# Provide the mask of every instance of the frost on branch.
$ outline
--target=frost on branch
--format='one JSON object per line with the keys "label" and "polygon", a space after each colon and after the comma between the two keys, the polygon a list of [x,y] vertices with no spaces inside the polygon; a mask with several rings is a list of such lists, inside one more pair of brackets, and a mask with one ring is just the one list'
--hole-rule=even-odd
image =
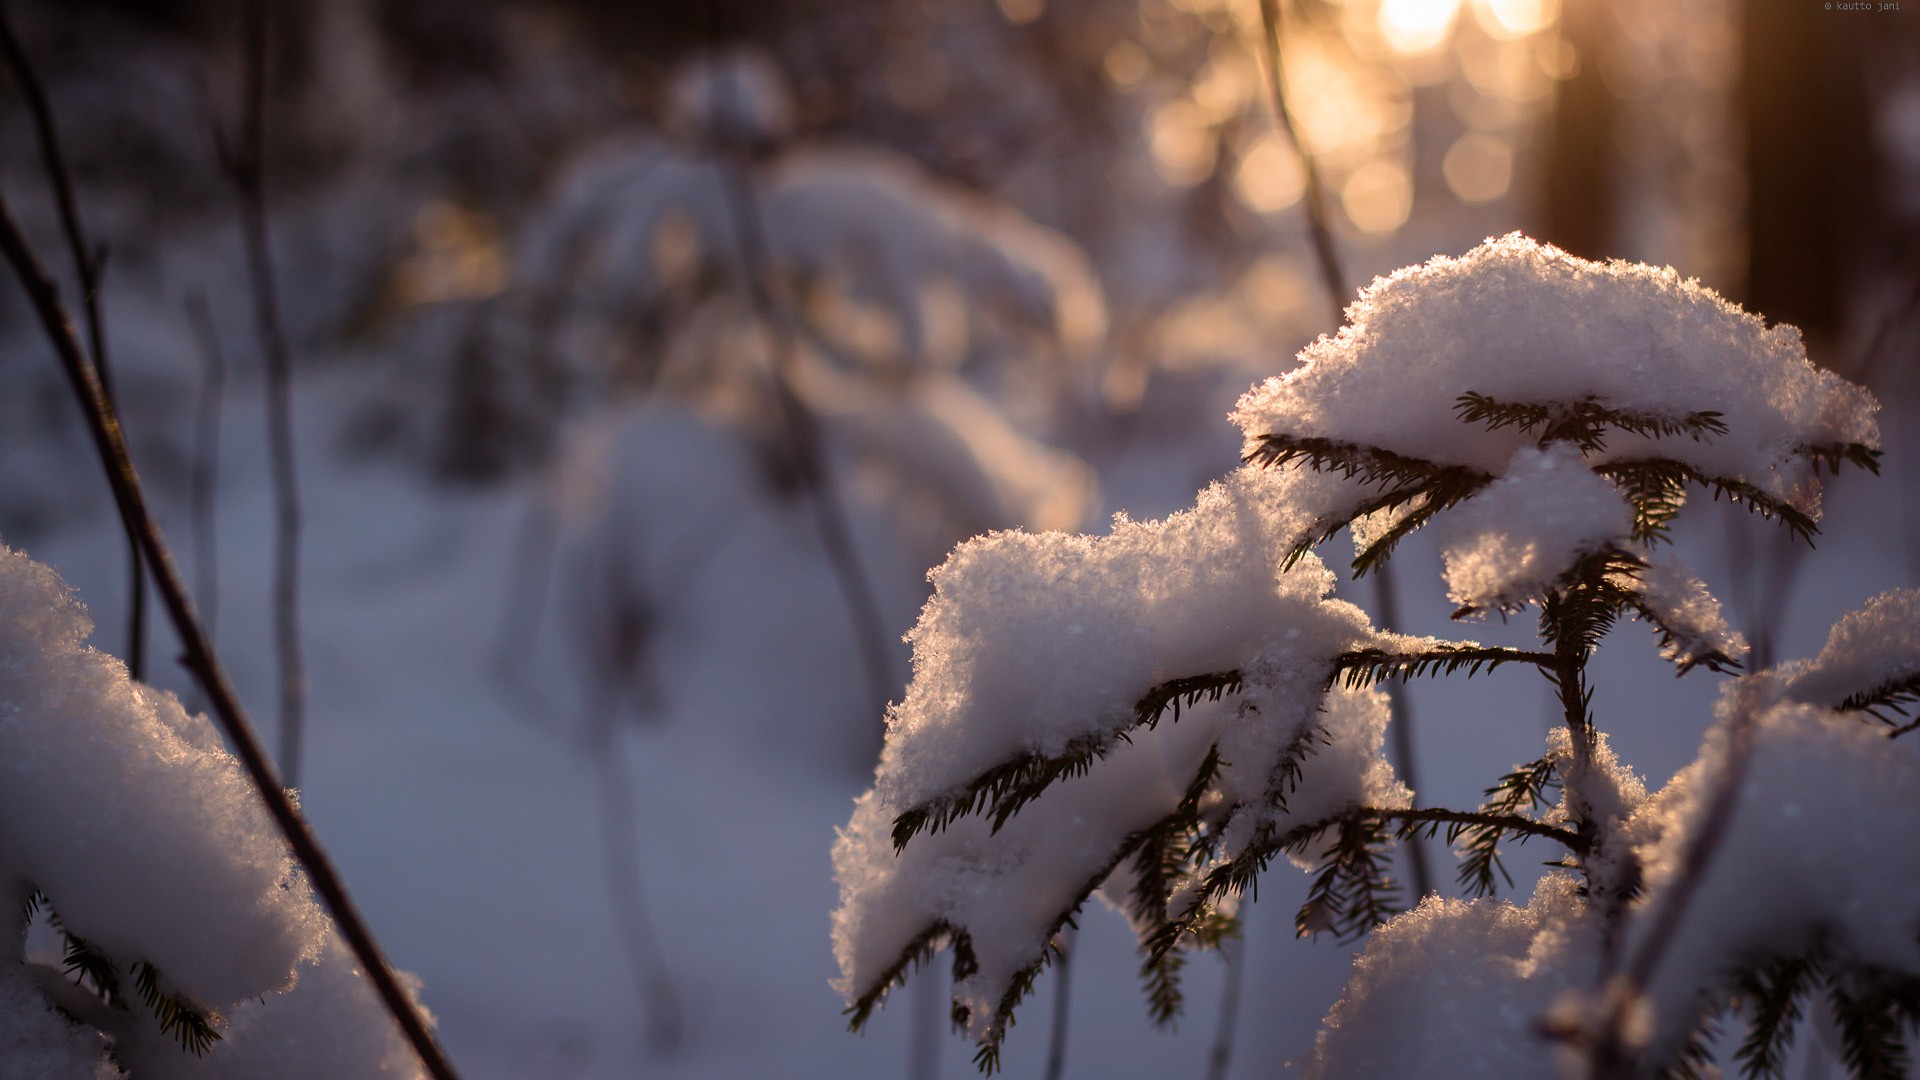
{"label": "frost on branch", "polygon": [[875,781],[834,850],[843,903],[834,920],[842,990],[863,1016],[918,951],[945,942],[955,948],[956,1003],[982,1042],[996,1045],[1017,996],[1045,960],[1052,935],[1124,859],[1150,854],[1133,872],[1151,886],[1133,912],[1143,933],[1167,925],[1166,899],[1185,869],[1207,869],[1197,846],[1230,859],[1251,842],[1360,805],[1403,806],[1408,798],[1378,755],[1387,713],[1376,691],[1327,689],[1339,658],[1372,647],[1375,661],[1436,643],[1373,633],[1358,608],[1327,598],[1332,576],[1313,558],[1284,570],[1284,558],[1314,496],[1315,478],[1244,469],[1203,493],[1195,509],[1156,523],[1119,520],[1108,537],[1000,533],[967,542],[933,576],[936,590],[913,633],[915,680],[889,718],[889,738]]}
{"label": "frost on branch", "polygon": [[[0,544],[0,757],[8,766],[0,792],[0,901],[15,913],[30,902],[50,908],[66,938],[68,970],[85,973],[97,998],[71,989],[65,973],[30,964],[68,992],[58,1003],[73,1017],[110,1037],[114,1061],[142,1075],[414,1076],[419,1068],[313,898],[253,787],[205,717],[187,713],[174,696],[130,680],[122,662],[85,645],[92,621],[56,572]],[[1,1026],[42,1029],[45,1000],[29,999],[10,984],[0,990]],[[15,920],[7,956],[20,964],[26,924]],[[92,1034],[46,1044],[99,1046]],[[329,1059],[351,1063],[344,1072],[325,1072]],[[183,1052],[183,1045],[208,1053],[205,1062]]]}
{"label": "frost on branch", "polygon": [[1786,683],[1784,693],[1796,701],[1866,712],[1890,723],[1889,711],[1903,719],[1920,694],[1920,621],[1920,590],[1902,590],[1877,596],[1861,611],[1850,613],[1835,624],[1823,649],[1811,662],[1782,668]]}
{"label": "frost on branch", "polygon": [[[1797,330],[1765,323],[1670,269],[1583,260],[1516,234],[1487,242],[1458,258],[1440,257],[1374,281],[1347,310],[1348,325],[1304,349],[1300,369],[1257,386],[1242,399],[1234,416],[1255,451],[1262,436],[1276,432],[1335,439],[1489,474],[1502,470],[1519,447],[1562,429],[1562,438],[1600,433],[1588,456],[1606,462],[1668,457],[1706,474],[1737,479],[1806,513],[1816,513],[1811,446],[1828,465],[1846,456],[1846,447],[1877,443],[1872,395],[1807,361]],[[1515,409],[1504,426],[1476,431],[1458,422],[1449,407],[1475,394],[1505,405],[1540,409],[1532,425]]]}
{"label": "frost on branch", "polygon": [[1635,575],[1639,591],[1638,606],[1660,631],[1662,657],[1676,664],[1682,674],[1701,663],[1715,670],[1736,666],[1747,655],[1748,647],[1744,637],[1731,629],[1723,617],[1719,602],[1678,559],[1664,557],[1651,560]]}

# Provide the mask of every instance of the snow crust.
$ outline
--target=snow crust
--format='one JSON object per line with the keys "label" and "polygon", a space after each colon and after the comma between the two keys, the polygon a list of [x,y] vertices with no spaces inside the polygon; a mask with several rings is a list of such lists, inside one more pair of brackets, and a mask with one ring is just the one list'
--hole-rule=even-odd
{"label": "snow crust", "polygon": [[[1333,577],[1312,555],[1284,573],[1281,566],[1320,478],[1246,467],[1202,493],[1195,508],[1154,523],[1118,519],[1107,537],[1004,532],[967,541],[931,576],[936,589],[913,632],[914,680],[889,716],[888,739],[875,780],[834,849],[842,902],[834,918],[841,991],[853,999],[868,990],[910,941],[937,921],[968,935],[981,969],[955,989],[981,1035],[1011,977],[1041,956],[1058,915],[1107,874],[1127,835],[1157,822],[1177,806],[1202,758],[1216,742],[1225,761],[1215,800],[1261,807],[1280,757],[1311,722],[1323,736],[1288,810],[1303,823],[1367,801],[1403,806],[1409,797],[1380,755],[1388,709],[1375,691],[1324,691],[1332,657],[1355,647],[1413,648],[1426,641],[1374,634],[1359,609],[1328,597]],[[1216,703],[1202,703],[1119,746],[1086,775],[1062,780],[995,834],[984,817],[963,818],[940,833],[919,835],[896,857],[890,827],[900,812],[963,787],[986,769],[1026,753],[1059,754],[1073,738],[1124,729],[1144,692],[1169,679],[1229,670],[1243,672],[1244,692]],[[1238,814],[1228,845],[1246,842],[1261,814]]]}
{"label": "snow crust", "polygon": [[1252,448],[1260,435],[1281,432],[1366,444],[1441,463],[1497,473],[1531,437],[1513,427],[1496,432],[1460,423],[1452,411],[1459,396],[1475,391],[1511,403],[1575,402],[1592,396],[1606,406],[1676,417],[1704,409],[1721,412],[1728,434],[1700,442],[1684,435],[1652,439],[1609,431],[1606,458],[1666,455],[1715,474],[1745,480],[1810,512],[1815,509],[1812,469],[1794,453],[1801,444],[1877,443],[1876,403],[1869,392],[1809,363],[1797,329],[1766,323],[1669,268],[1585,261],[1516,233],[1485,242],[1459,258],[1440,257],[1375,280],[1347,310],[1347,326],[1301,350],[1302,367],[1251,389],[1233,414]]}
{"label": "snow crust", "polygon": [[1633,509],[1611,483],[1584,466],[1579,449],[1571,443],[1554,443],[1543,449],[1528,445],[1516,450],[1497,480],[1437,520],[1449,598],[1472,609],[1514,607],[1543,591],[1583,556],[1627,540],[1633,525]]}
{"label": "snow crust", "polygon": [[1527,908],[1489,899],[1469,901],[1435,895],[1374,931],[1356,963],[1344,994],[1326,1018],[1303,1074],[1316,1080],[1356,1077],[1421,1077],[1430,1080],[1483,1080],[1488,1077],[1552,1080],[1562,1077],[1539,1026],[1560,993],[1590,984],[1599,959],[1595,919],[1577,893],[1577,878],[1556,873],[1542,878]]}

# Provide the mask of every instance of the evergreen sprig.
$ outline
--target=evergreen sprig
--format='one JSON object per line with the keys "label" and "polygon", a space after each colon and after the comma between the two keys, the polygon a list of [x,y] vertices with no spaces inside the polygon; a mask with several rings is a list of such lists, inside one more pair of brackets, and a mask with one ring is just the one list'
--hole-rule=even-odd
{"label": "evergreen sprig", "polygon": [[1443,465],[1372,446],[1318,437],[1271,433],[1262,435],[1243,459],[1249,463],[1276,468],[1299,462],[1315,472],[1333,472],[1382,491],[1353,505],[1348,511],[1317,520],[1289,552],[1283,565],[1290,568],[1306,553],[1360,516],[1412,506],[1412,510],[1356,556],[1352,565],[1356,577],[1364,576],[1385,562],[1398,542],[1440,513],[1472,496],[1493,479],[1491,475],[1464,466]]}
{"label": "evergreen sprig", "polygon": [[1698,411],[1677,416],[1610,407],[1591,395],[1575,401],[1538,404],[1505,402],[1471,391],[1456,399],[1455,414],[1462,423],[1478,423],[1493,431],[1514,427],[1532,436],[1537,428],[1540,445],[1558,441],[1573,442],[1583,453],[1596,453],[1605,450],[1604,429],[1611,428],[1650,438],[1686,436],[1698,441],[1728,433],[1719,411]]}
{"label": "evergreen sprig", "polygon": [[1677,664],[1676,676],[1683,676],[1698,665],[1720,674],[1735,674],[1744,668],[1741,661],[1716,648],[1695,648],[1705,644],[1698,638],[1671,625],[1663,613],[1645,602],[1645,598],[1636,592],[1630,592],[1627,603],[1636,614],[1653,628],[1659,645],[1662,649],[1686,654]]}
{"label": "evergreen sprig", "polygon": [[[1850,694],[1837,705],[1838,710],[1864,713],[1884,724],[1896,727],[1889,737],[1896,737],[1914,729],[1916,724],[1903,722],[1909,717],[1909,709],[1920,705],[1920,673],[1888,681],[1871,688]],[[1896,720],[1888,711],[1901,719]]]}
{"label": "evergreen sprig", "polygon": [[1893,996],[1871,985],[1856,989],[1847,986],[1847,978],[1836,976],[1830,980],[1828,998],[1839,1038],[1842,1059],[1856,1080],[1903,1080],[1910,1075],[1911,1056],[1904,1041],[1902,1009]]}
{"label": "evergreen sprig", "polygon": [[223,1036],[213,1027],[209,1014],[180,993],[164,989],[161,975],[153,964],[141,960],[132,967],[133,982],[143,1001],[156,1018],[163,1033],[173,1036],[183,1049],[197,1057],[205,1054]]}
{"label": "evergreen sprig", "polygon": [[[1717,502],[1723,497],[1736,504],[1742,504],[1765,519],[1778,521],[1789,529],[1795,538],[1811,544],[1820,531],[1810,515],[1745,481],[1706,473],[1686,463],[1667,458],[1638,458],[1607,462],[1593,466],[1593,471],[1614,480],[1631,500],[1635,491],[1669,491],[1690,484],[1705,488]],[[1636,503],[1636,529],[1638,525],[1640,503]],[[1663,518],[1656,529],[1665,528]]]}
{"label": "evergreen sprig", "polygon": [[[135,990],[164,1033],[176,1039],[184,1050],[197,1057],[205,1054],[222,1036],[215,1026],[219,1017],[179,992],[164,989],[164,978],[152,962],[138,961],[129,969]],[[62,970],[109,1008],[126,1009],[129,1001],[120,967],[106,951],[65,925],[55,910],[49,920],[63,938]],[[36,889],[30,891],[25,905],[29,920],[43,908],[51,908],[45,895]]]}
{"label": "evergreen sprig", "polygon": [[1128,723],[1108,731],[1083,734],[1070,740],[1059,754],[1024,753],[983,772],[956,791],[930,799],[898,814],[892,824],[892,840],[898,853],[920,832],[939,832],[961,818],[980,813],[991,815],[995,832],[1055,782],[1088,773],[1095,762],[1104,758],[1117,744],[1131,742],[1130,731],[1139,728],[1153,729],[1169,713],[1177,723],[1183,708],[1204,700],[1215,701],[1242,689],[1242,675],[1237,669],[1169,680],[1151,687],[1137,702]]}
{"label": "evergreen sprig", "polygon": [[1820,973],[1818,960],[1810,956],[1775,957],[1752,965],[1738,975],[1734,983],[1740,1000],[1750,1011],[1748,1030],[1734,1056],[1747,1077],[1783,1080],[1791,1036],[1803,1013],[1803,1002]]}
{"label": "evergreen sprig", "polygon": [[[1529,835],[1498,820],[1461,824],[1450,828],[1447,840],[1462,853],[1457,880],[1462,889],[1473,897],[1491,897],[1496,893],[1495,874],[1506,881],[1508,888],[1513,888],[1513,880],[1500,860],[1499,847],[1503,838],[1511,832],[1521,842]],[[1559,788],[1559,761],[1552,755],[1514,768],[1484,792],[1486,799],[1478,812],[1490,818],[1532,814],[1552,801],[1551,793]]]}
{"label": "evergreen sprig", "polygon": [[1342,685],[1350,689],[1367,688],[1394,678],[1406,681],[1425,676],[1442,676],[1464,673],[1468,678],[1505,664],[1519,662],[1541,665],[1553,663],[1552,654],[1499,647],[1445,645],[1415,652],[1395,653],[1374,647],[1345,653],[1334,660],[1334,675]]}
{"label": "evergreen sprig", "polygon": [[[1343,943],[1353,942],[1399,912],[1395,899],[1398,886],[1386,875],[1390,859],[1387,849],[1392,834],[1383,816],[1357,809],[1339,817],[1332,827],[1333,843],[1320,858],[1306,898],[1295,917],[1296,934],[1304,938],[1327,932]],[[1283,850],[1297,854],[1312,846],[1319,836],[1301,837]]]}
{"label": "evergreen sprig", "polygon": [[1842,463],[1851,464],[1878,476],[1880,471],[1880,462],[1884,455],[1882,451],[1859,443],[1805,444],[1796,448],[1797,453],[1809,459],[1814,465],[1817,471],[1823,467],[1836,476],[1840,473]]}

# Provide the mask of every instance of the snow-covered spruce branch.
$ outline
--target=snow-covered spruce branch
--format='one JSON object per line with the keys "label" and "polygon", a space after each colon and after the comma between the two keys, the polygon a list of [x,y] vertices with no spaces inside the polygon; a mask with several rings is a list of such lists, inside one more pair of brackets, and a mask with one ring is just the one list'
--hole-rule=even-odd
{"label": "snow-covered spruce branch", "polygon": [[453,1080],[458,1074],[434,1039],[423,1014],[392,969],[329,856],[293,802],[251,724],[225,670],[197,618],[183,582],[148,505],[116,415],[106,399],[96,371],[78,339],[55,286],[20,232],[5,197],[0,195],[0,249],[15,272],[71,384],[99,456],[105,465],[121,515],[134,526],[158,591],[182,643],[182,662],[199,684],[240,768],[335,924],[338,931],[405,1040],[428,1073],[438,1080]]}
{"label": "snow-covered spruce branch", "polygon": [[[986,770],[957,789],[903,810],[893,821],[893,841],[897,851],[922,832],[938,832],[960,818],[978,814],[991,818],[995,831],[1057,781],[1084,774],[1116,745],[1131,741],[1129,733],[1137,729],[1151,730],[1166,716],[1178,723],[1182,707],[1219,699],[1242,690],[1243,673],[1233,670],[1166,680],[1147,691],[1135,705],[1129,723],[1113,729],[1074,737],[1059,754],[1024,753]],[[1512,662],[1551,664],[1551,654],[1497,647],[1447,644],[1399,654],[1375,647],[1335,656],[1327,676],[1329,686],[1336,679],[1349,689],[1363,689],[1397,677],[1402,679],[1463,673],[1469,676]]]}
{"label": "snow-covered spruce branch", "polygon": [[[1233,416],[1246,435],[1246,464],[1165,522],[1117,521],[1103,538],[998,533],[963,543],[933,575],[935,592],[913,634],[915,677],[891,715],[884,758],[834,851],[843,900],[834,920],[842,990],[862,1022],[917,959],[953,945],[955,1007],[992,1067],[1017,1003],[1046,964],[1054,936],[1096,892],[1131,920],[1153,1017],[1177,1011],[1180,952],[1218,941],[1282,855],[1312,874],[1296,929],[1370,940],[1304,1069],[1308,1077],[1558,1075],[1549,1029],[1565,1033],[1596,1075],[1705,1069],[1715,1048],[1701,1025],[1740,1007],[1744,974],[1818,944],[1855,1075],[1870,1076],[1903,1053],[1899,980],[1919,979],[1920,857],[1903,838],[1920,827],[1920,754],[1856,718],[1902,716],[1920,691],[1920,592],[1890,594],[1841,621],[1816,659],[1738,675],[1748,651],[1697,574],[1659,549],[1691,490],[1727,497],[1809,541],[1817,534],[1820,473],[1878,466],[1876,404],[1867,392],[1807,363],[1796,332],[1767,325],[1668,270],[1586,262],[1515,235],[1375,281],[1349,310],[1350,325],[1304,349],[1299,369],[1251,389]],[[1517,660],[1546,672],[1565,716],[1541,753],[1492,784],[1479,808],[1417,808],[1380,753],[1388,713],[1373,684],[1396,675],[1471,674]],[[1674,668],[1734,676],[1696,762],[1655,794],[1614,755],[1595,709],[1588,662],[1623,618],[1641,618]],[[1537,609],[1540,650],[1504,650],[1385,634],[1329,593],[1333,579],[1312,548],[1348,528],[1360,571],[1382,564],[1399,539],[1433,525],[1448,595],[1463,617]],[[1443,834],[1459,853],[1462,900],[1433,896],[1400,913],[1386,871],[1393,842]],[[1548,837],[1565,849],[1522,908],[1496,899],[1503,843]],[[1783,1005],[1754,1012],[1748,1071],[1777,1050]]]}

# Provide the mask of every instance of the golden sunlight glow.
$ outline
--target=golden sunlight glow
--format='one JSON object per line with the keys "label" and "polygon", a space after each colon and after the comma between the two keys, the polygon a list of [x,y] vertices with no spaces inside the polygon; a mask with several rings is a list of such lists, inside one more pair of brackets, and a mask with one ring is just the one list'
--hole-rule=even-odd
{"label": "golden sunlight glow", "polygon": [[1148,135],[1158,172],[1167,183],[1176,187],[1191,187],[1212,173],[1217,148],[1207,112],[1190,100],[1178,99],[1160,106],[1150,117]]}
{"label": "golden sunlight glow", "polygon": [[1490,36],[1502,39],[1513,39],[1533,34],[1554,24],[1559,14],[1559,0],[1474,0],[1474,11],[1477,21]]}
{"label": "golden sunlight glow", "polygon": [[1512,178],[1513,154],[1507,143],[1490,135],[1469,133],[1456,140],[1443,159],[1443,173],[1450,188],[1461,201],[1468,203],[1484,203],[1498,199],[1508,192]]}
{"label": "golden sunlight glow", "polygon": [[1445,44],[1449,37],[1458,14],[1460,0],[1382,0],[1379,10],[1379,24],[1382,37],[1394,51],[1407,55],[1427,53]]}
{"label": "golden sunlight glow", "polygon": [[1375,234],[1390,232],[1404,224],[1411,210],[1412,186],[1405,167],[1397,160],[1376,157],[1351,175],[1341,191],[1342,206],[1351,222],[1363,232]]}
{"label": "golden sunlight glow", "polygon": [[1304,194],[1305,178],[1300,160],[1293,147],[1277,134],[1269,132],[1260,137],[1241,159],[1234,175],[1234,191],[1240,202],[1251,210],[1262,213],[1278,213],[1295,205]]}

